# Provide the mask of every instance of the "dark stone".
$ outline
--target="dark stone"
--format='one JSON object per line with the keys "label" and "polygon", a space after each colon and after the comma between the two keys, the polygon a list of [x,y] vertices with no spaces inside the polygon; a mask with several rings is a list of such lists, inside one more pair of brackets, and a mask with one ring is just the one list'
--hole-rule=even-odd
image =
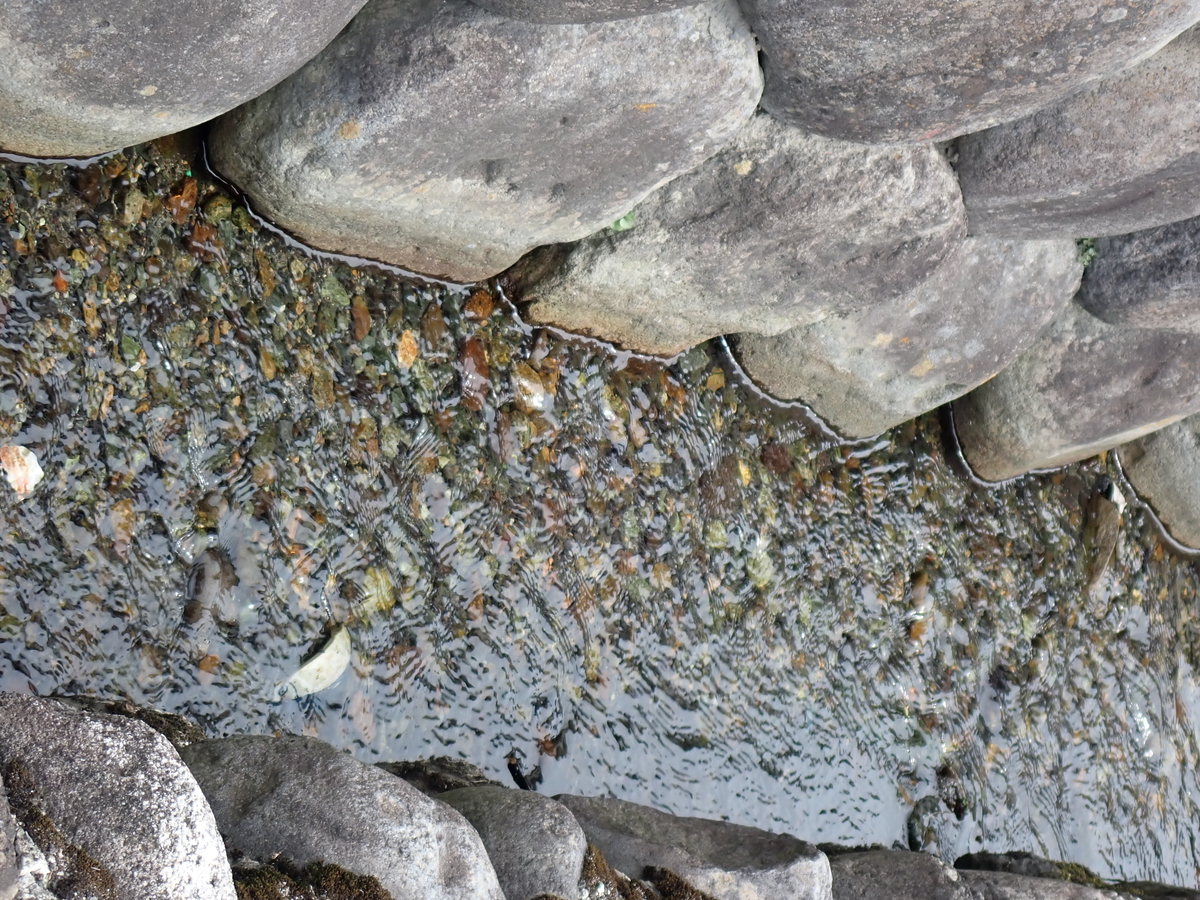
{"label": "dark stone", "polygon": [[377,0],[320,56],[274,90],[223,118],[209,140],[216,166],[250,195],[265,215],[315,246],[369,257],[456,281],[475,281],[499,273],[537,245],[577,240],[615,221],[655,188],[695,166],[719,149],[754,111],[762,86],[753,39],[732,0],[718,0],[655,15],[587,25],[538,25],[502,18],[465,0]]}
{"label": "dark stone", "polygon": [[438,799],[459,811],[479,833],[507,900],[527,900],[543,893],[554,894],[570,900],[578,900],[580,879],[586,847],[584,833],[570,812],[564,806],[536,792],[495,786],[465,787],[439,795]]}
{"label": "dark stone", "polygon": [[479,837],[460,813],[420,793],[408,783],[317,740],[296,736],[275,737],[241,736],[193,744],[181,752],[207,797],[229,846],[256,859],[269,860],[278,853],[300,868],[315,862],[331,863],[359,875],[373,875],[396,900],[450,900],[468,896],[482,900],[505,900]]}
{"label": "dark stone", "polygon": [[962,870],[993,871],[1032,877],[1068,881],[1098,888],[1104,884],[1103,880],[1086,868],[1078,864],[1054,861],[1023,851],[1014,851],[1006,853],[978,852],[962,855],[955,860],[955,868]]}
{"label": "dark stone", "polygon": [[235,894],[224,844],[203,794],[169,742],[146,725],[133,719],[82,711],[57,701],[3,692],[0,696],[0,767],[16,819],[46,854],[56,860],[59,866],[59,894],[74,892],[115,900],[233,900]]}
{"label": "dark stone", "polygon": [[142,722],[161,734],[178,750],[192,743],[205,740],[206,736],[201,728],[181,715],[140,707],[125,699],[105,699],[83,696],[56,696],[52,698],[80,710],[130,718]]}
{"label": "dark stone", "polygon": [[1077,289],[1082,268],[1074,241],[1021,242],[969,239],[929,279],[899,297],[774,336],[740,335],[734,345],[746,373],[765,389],[779,398],[802,400],[844,437],[859,438],[876,434],[962,395],[1001,371],[1033,342],[1040,331],[1066,306]]}
{"label": "dark stone", "polygon": [[817,848],[788,834],[780,835],[732,823],[672,815],[641,805],[613,799],[560,795],[555,798],[572,811],[591,844],[599,848],[610,866],[628,875],[640,877],[647,867],[668,869],[699,890],[719,900],[772,900],[780,896],[792,900],[829,900],[829,862]]}
{"label": "dark stone", "polygon": [[0,5],[0,149],[37,156],[89,156],[188,129],[250,100],[293,72],[330,42],[362,6],[366,0],[333,0],[329,2],[265,0],[214,0],[205,3],[163,2],[156,0],[92,0],[84,8],[68,0],[44,0]]}
{"label": "dark stone", "polygon": [[473,0],[479,5],[501,16],[544,24],[592,23],[646,15],[698,4],[701,0]]}
{"label": "dark stone", "polygon": [[1192,28],[1136,67],[1092,84],[1056,104],[1023,119],[960,138],[958,170],[972,233],[1025,237],[1089,237],[1127,233],[1200,215],[1200,111],[1191,98],[1200,95],[1200,29]]}
{"label": "dark stone", "polygon": [[1159,328],[1200,333],[1200,259],[1195,250],[1200,234],[1200,217],[1126,235],[1096,239],[1095,255],[1085,274],[1079,297],[1080,305],[1105,322],[1130,328]]}
{"label": "dark stone", "polygon": [[435,757],[425,760],[376,763],[378,767],[395,776],[403,779],[429,797],[456,789],[486,785],[501,786],[499,782],[489,779],[483,771],[471,763],[450,757]]}
{"label": "dark stone", "polygon": [[830,858],[833,900],[948,900],[979,900],[978,896],[960,877],[959,873],[939,859],[929,854],[899,850],[875,849],[861,852],[841,853]]}
{"label": "dark stone", "polygon": [[828,3],[817,0],[742,0],[743,8],[762,46],[767,83],[762,106],[786,122],[832,137],[878,143],[942,140],[1026,116],[1091,82],[1137,62],[1200,19],[1200,1],[1165,3],[1144,0],[1102,5],[1089,0],[1055,0],[1031,5],[1023,0],[992,0],[964,4],[954,0],[864,0],[852,3]]}
{"label": "dark stone", "polygon": [[19,867],[16,852],[16,825],[9,807],[5,785],[0,776],[0,900],[12,900],[16,896]]}
{"label": "dark stone", "polygon": [[1126,475],[1142,500],[1148,503],[1172,537],[1186,546],[1200,549],[1200,417],[1191,417],[1119,448],[1119,457]]}
{"label": "dark stone", "polygon": [[641,351],[669,355],[719,334],[743,332],[774,334],[904,294],[928,278],[963,237],[966,222],[956,181],[947,161],[931,146],[915,148],[873,147],[816,137],[779,123],[761,112],[720,153],[650,196],[634,210],[632,228],[596,234],[569,248],[532,254],[510,273],[510,282],[529,319],[604,338]]}
{"label": "dark stone", "polygon": [[1200,410],[1200,340],[1183,332],[1118,327],[1099,320],[1073,302],[1009,368],[953,404],[955,427],[967,460],[979,477],[989,480],[1004,480],[1034,469],[1053,467],[1080,460],[1159,429]]}

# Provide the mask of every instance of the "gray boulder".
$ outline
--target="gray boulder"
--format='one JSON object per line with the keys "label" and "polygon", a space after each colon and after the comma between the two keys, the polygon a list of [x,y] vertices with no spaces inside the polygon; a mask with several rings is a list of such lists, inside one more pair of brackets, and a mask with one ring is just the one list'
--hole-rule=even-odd
{"label": "gray boulder", "polygon": [[16,896],[19,867],[16,848],[16,825],[9,808],[6,791],[2,780],[0,780],[0,900],[12,900]]}
{"label": "gray boulder", "polygon": [[541,894],[551,894],[570,900],[578,900],[580,880],[587,843],[582,830],[568,809],[553,800],[535,792],[494,786],[480,786],[453,790],[439,795],[438,799],[459,811],[479,833],[507,900],[529,900]]}
{"label": "gray boulder", "polygon": [[879,143],[942,140],[1025,116],[1069,94],[1088,82],[1138,62],[1200,19],[1200,0],[1165,3],[1135,2],[1102,5],[1091,0],[1056,0],[1032,5],[1022,0],[990,0],[967,4],[952,0],[864,0],[852,3],[824,3],[811,0],[742,0],[743,8],[762,45],[767,84],[762,106],[788,123],[833,137]]}
{"label": "gray boulder", "polygon": [[145,724],[131,719],[80,711],[53,700],[3,692],[0,696],[0,764],[15,814],[45,853],[68,853],[68,860],[88,859],[90,883],[102,883],[120,897],[137,900],[233,900],[235,893],[224,844],[203,794],[169,742]]}
{"label": "gray boulder", "polygon": [[1095,257],[1085,273],[1078,302],[1092,314],[1106,322],[1131,328],[1164,328],[1179,331],[1200,332],[1200,260],[1195,251],[1200,235],[1200,217],[1127,235],[1097,239]]}
{"label": "gray boulder", "polygon": [[698,6],[613,22],[584,25],[538,25],[499,17],[465,0],[375,0],[326,51],[285,83],[221,120],[210,140],[215,165],[248,193],[267,216],[315,246],[383,260],[429,275],[470,282],[497,274],[535,246],[578,239],[614,222],[652,190],[699,164],[723,145],[754,111],[762,85],[753,39],[732,0],[710,0]]}
{"label": "gray boulder", "polygon": [[959,874],[962,881],[977,893],[981,900],[1116,900],[1118,895],[1114,892],[1074,883],[1006,872],[960,870]]}
{"label": "gray boulder", "polygon": [[981,900],[956,870],[932,855],[918,852],[880,849],[839,853],[831,856],[829,862],[831,872],[833,900],[949,900]]}
{"label": "gray boulder", "polygon": [[361,8],[366,0],[218,0],[204,3],[166,2],[159,0],[94,0],[83,7],[66,0],[50,0],[36,4],[12,3],[0,5],[0,149],[37,156],[89,156],[183,130],[213,118],[257,96],[299,68],[327,45]]}
{"label": "gray boulder", "polygon": [[1159,429],[1200,410],[1200,343],[1191,335],[1175,331],[1128,328],[1104,323],[1073,302],[1009,368],[953,404],[955,425],[966,459],[981,478],[1000,481],[1034,469],[1053,467],[1080,460]]}
{"label": "gray boulder", "polygon": [[972,233],[1025,237],[1088,237],[1127,233],[1200,215],[1200,111],[1190,98],[1200,95],[1200,28],[1192,28],[1136,67],[1093,83],[1079,92],[1024,119],[960,138],[958,170]]}
{"label": "gray boulder", "polygon": [[621,800],[560,795],[556,798],[574,814],[589,842],[600,850],[611,867],[637,878],[648,867],[667,869],[718,900],[830,900],[829,862],[816,847],[787,834],[782,835],[720,821],[674,816],[651,808]]}
{"label": "gray boulder", "polygon": [[641,351],[669,355],[714,336],[740,332],[775,334],[874,302],[897,297],[927,279],[965,234],[965,218],[955,177],[946,160],[931,146],[911,148],[879,147],[829,140],[788,127],[760,113],[716,156],[647,198],[634,211],[630,229],[597,233],[572,247],[538,251],[509,273],[516,298],[528,304],[527,318],[604,338]]}
{"label": "gray boulder", "polygon": [[361,762],[323,742],[305,737],[241,736],[192,744],[181,751],[210,803],[229,846],[257,859],[270,859],[277,853],[301,867],[313,862],[333,863],[359,875],[374,875],[396,900],[504,899],[479,836],[459,813],[380,769]]}
{"label": "gray boulder", "polygon": [[1126,475],[1141,499],[1148,503],[1171,535],[1178,541],[1188,546],[1200,549],[1200,417],[1194,416],[1120,447],[1118,454]]}
{"label": "gray boulder", "polygon": [[544,24],[593,23],[650,14],[697,4],[703,0],[474,0],[477,4],[501,16]]}
{"label": "gray boulder", "polygon": [[745,373],[771,393],[783,399],[801,399],[844,437],[859,438],[876,434],[960,396],[1000,372],[1025,349],[1074,296],[1082,271],[1074,241],[1017,242],[991,239],[968,239],[929,279],[900,297],[771,337],[740,335],[735,346]]}

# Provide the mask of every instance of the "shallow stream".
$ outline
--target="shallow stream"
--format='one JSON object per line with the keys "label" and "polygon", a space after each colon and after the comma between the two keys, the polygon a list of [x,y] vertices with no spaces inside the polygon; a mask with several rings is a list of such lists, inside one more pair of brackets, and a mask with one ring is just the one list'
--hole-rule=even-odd
{"label": "shallow stream", "polygon": [[[1086,864],[1102,875],[1197,885],[1199,691],[1195,564],[1165,548],[1152,520],[1134,504],[1126,514],[1112,565],[1085,597],[1084,508],[1113,464],[1101,459],[991,487],[975,484],[956,467],[939,419],[931,414],[871,441],[844,446],[799,409],[773,405],[747,386],[720,341],[663,364],[521,324],[496,291],[426,284],[393,272],[304,253],[265,226],[197,165],[196,148],[177,138],[82,167],[0,161],[0,440],[35,452],[47,477],[23,500],[0,479],[0,690],[115,695],[192,716],[213,735],[291,731],[316,735],[371,761],[450,753],[506,780],[505,755],[515,747],[544,773],[543,791],[610,794],[684,814],[723,817],[820,841],[921,845],[950,858],[972,849],[1025,850]],[[279,689],[333,625],[347,625],[354,649],[351,666],[331,688],[303,698]],[[195,575],[204,559],[220,559],[219,591],[198,594]]]}

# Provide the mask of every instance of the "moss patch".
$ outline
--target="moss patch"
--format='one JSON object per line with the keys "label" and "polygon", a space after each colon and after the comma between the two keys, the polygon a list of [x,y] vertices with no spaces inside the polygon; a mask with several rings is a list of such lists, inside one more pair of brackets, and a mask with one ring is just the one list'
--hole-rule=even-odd
{"label": "moss patch", "polygon": [[234,869],[234,881],[238,900],[395,900],[374,876],[356,874],[336,865],[322,862],[313,862],[301,868],[282,858],[275,858],[271,863],[251,869],[240,867]]}
{"label": "moss patch", "polygon": [[[612,892],[623,900],[655,900],[644,887],[613,869],[607,862],[599,850],[589,844],[585,853],[581,879],[582,892],[587,896],[595,896],[599,895],[612,896]],[[606,887],[609,891],[600,891]]]}
{"label": "moss patch", "polygon": [[664,900],[715,900],[712,896],[699,890],[674,872],[663,868],[655,867],[646,867],[642,877],[655,886]]}

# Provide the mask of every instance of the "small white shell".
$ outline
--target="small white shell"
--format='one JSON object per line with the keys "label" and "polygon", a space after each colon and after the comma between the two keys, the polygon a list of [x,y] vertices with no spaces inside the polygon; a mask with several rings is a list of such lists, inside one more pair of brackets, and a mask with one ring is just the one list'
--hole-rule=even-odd
{"label": "small white shell", "polygon": [[4,469],[9,484],[22,499],[33,491],[44,475],[36,456],[25,447],[6,445],[0,448],[0,464]]}
{"label": "small white shell", "polygon": [[352,651],[349,633],[344,626],[336,629],[322,648],[310,659],[306,662],[285,682],[277,686],[276,697],[281,700],[289,696],[298,697],[319,692],[333,685],[339,678],[350,663]]}

